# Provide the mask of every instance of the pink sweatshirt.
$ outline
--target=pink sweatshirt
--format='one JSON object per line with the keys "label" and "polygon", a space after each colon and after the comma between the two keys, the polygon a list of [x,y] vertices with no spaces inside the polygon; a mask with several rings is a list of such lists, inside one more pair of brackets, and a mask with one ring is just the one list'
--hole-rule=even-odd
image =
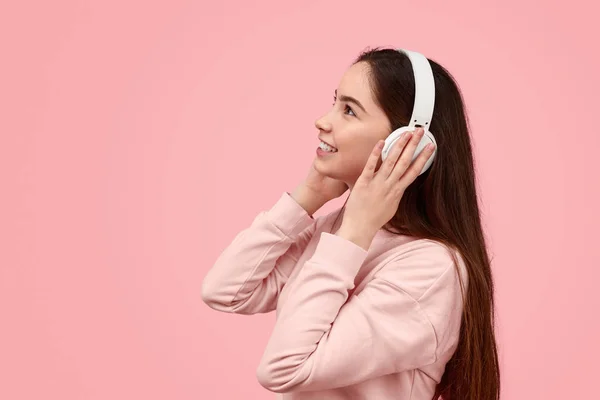
{"label": "pink sweatshirt", "polygon": [[[202,301],[215,310],[243,314],[266,313],[276,309],[276,323],[256,372],[259,383],[268,390],[278,393],[277,399],[294,400],[320,399],[430,400],[447,362],[457,346],[462,310],[462,301],[458,275],[448,249],[436,241],[392,234],[382,229],[376,235],[368,251],[350,241],[329,232],[338,211],[314,219],[286,191],[270,210],[259,213],[249,227],[239,233],[218,258],[202,282]],[[464,264],[459,255],[461,275],[467,284]]]}

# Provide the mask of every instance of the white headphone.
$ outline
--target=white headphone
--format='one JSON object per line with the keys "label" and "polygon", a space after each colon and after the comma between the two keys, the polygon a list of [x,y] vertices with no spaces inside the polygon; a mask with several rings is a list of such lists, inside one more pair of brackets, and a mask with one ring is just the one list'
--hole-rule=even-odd
{"label": "white headphone", "polygon": [[403,132],[415,130],[419,125],[424,129],[424,133],[415,150],[413,158],[411,162],[415,160],[427,144],[433,143],[436,147],[434,152],[427,161],[419,175],[426,171],[431,165],[437,153],[437,146],[436,141],[433,135],[429,130],[433,113],[435,97],[435,85],[432,70],[428,60],[425,56],[417,52],[411,51],[404,49],[396,49],[408,57],[411,63],[413,71],[415,84],[415,97],[412,115],[408,126],[404,126],[395,130],[385,139],[385,143],[381,155],[382,161],[386,158],[393,145],[399,138]]}

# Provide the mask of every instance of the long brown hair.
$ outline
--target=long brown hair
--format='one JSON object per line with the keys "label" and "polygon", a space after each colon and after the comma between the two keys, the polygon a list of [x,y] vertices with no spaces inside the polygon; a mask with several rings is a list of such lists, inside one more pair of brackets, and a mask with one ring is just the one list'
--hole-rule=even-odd
{"label": "long brown hair", "polygon": [[[489,257],[481,223],[470,134],[462,94],[454,78],[444,67],[429,58],[435,81],[435,97],[434,112],[430,128],[437,142],[437,154],[431,167],[417,178],[405,191],[395,215],[384,228],[388,232],[435,240],[457,251],[466,265],[468,282],[466,293],[462,281],[464,308],[462,317],[458,347],[448,363],[432,400],[437,400],[440,396],[445,400],[498,400],[500,395],[500,376],[497,347],[494,331],[494,289]],[[412,66],[407,56],[395,50],[378,47],[362,52],[353,63],[366,62],[369,66],[369,78],[375,100],[390,120],[392,131],[409,123],[415,95],[415,86]]]}

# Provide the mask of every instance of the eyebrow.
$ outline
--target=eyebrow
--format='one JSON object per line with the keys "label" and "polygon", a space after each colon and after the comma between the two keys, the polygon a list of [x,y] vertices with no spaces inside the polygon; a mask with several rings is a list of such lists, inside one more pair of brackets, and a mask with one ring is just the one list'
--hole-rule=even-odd
{"label": "eyebrow", "polygon": [[[339,99],[342,101],[353,103],[357,105],[358,107],[362,109],[362,111],[368,114],[365,109],[360,102],[356,99],[352,97],[344,95],[340,95]],[[337,88],[334,92],[337,98]]]}

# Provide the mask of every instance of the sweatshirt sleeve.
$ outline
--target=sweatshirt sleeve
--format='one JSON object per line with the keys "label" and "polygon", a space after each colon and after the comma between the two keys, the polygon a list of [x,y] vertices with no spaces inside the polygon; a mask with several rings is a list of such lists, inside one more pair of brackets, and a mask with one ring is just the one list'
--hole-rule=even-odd
{"label": "sweatshirt sleeve", "polygon": [[[379,273],[357,294],[348,299],[348,291],[354,288],[354,280],[367,255],[367,251],[352,242],[333,234],[323,232],[314,254],[303,266],[294,283],[294,289],[280,309],[276,323],[256,372],[259,383],[270,391],[281,393],[299,391],[326,390],[353,384],[376,377],[424,366],[435,362],[437,342],[435,329],[417,300],[384,273]],[[421,252],[416,259],[397,257],[380,269],[399,270],[411,265],[415,268],[427,268],[433,265],[438,271],[448,266],[445,260],[441,263],[439,258],[428,258],[426,253]],[[439,290],[427,292],[438,297],[434,300],[427,297],[428,302],[438,307],[437,311],[442,313],[445,293]]]}
{"label": "sweatshirt sleeve", "polygon": [[275,309],[278,296],[290,273],[314,232],[316,221],[286,191],[270,210],[259,212],[249,227],[238,233],[230,245],[220,254],[215,263],[203,279],[201,291],[203,301],[210,307],[219,311],[242,314],[266,313]]}

